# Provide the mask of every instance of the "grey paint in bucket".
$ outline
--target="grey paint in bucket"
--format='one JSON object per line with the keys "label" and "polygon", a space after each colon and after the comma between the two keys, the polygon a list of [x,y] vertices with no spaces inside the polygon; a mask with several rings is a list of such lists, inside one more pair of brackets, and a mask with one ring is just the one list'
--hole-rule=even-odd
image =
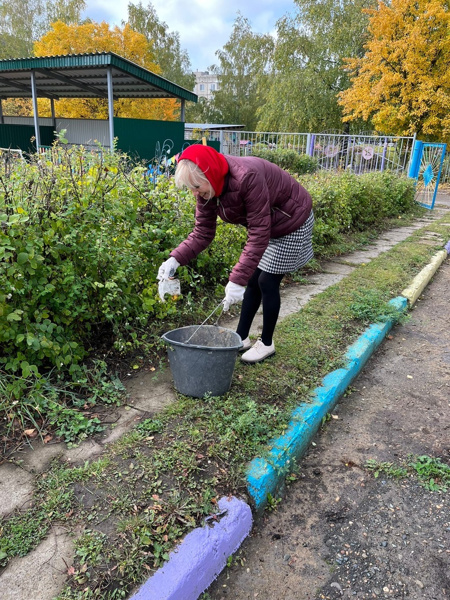
{"label": "grey paint in bucket", "polygon": [[218,396],[224,395],[230,388],[237,355],[242,345],[242,341],[239,335],[232,330],[217,326],[209,325],[194,325],[173,330],[163,334],[162,339],[169,345],[168,352],[169,362],[175,388],[184,395],[195,397],[203,397],[207,394]]}

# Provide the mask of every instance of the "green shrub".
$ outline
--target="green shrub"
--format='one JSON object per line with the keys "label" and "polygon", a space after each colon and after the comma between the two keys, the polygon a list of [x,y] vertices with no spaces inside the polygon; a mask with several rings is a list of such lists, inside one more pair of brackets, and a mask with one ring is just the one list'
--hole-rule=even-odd
{"label": "green shrub", "polygon": [[[194,215],[194,201],[191,194],[176,189],[172,180],[161,178],[154,186],[145,175],[146,168],[130,165],[126,156],[107,153],[88,154],[82,149],[54,148],[51,160],[39,157],[17,163],[11,172],[0,172],[0,385],[1,396],[0,410],[13,423],[49,424],[67,441],[98,429],[95,419],[82,416],[81,409],[90,397],[89,388],[78,384],[84,379],[83,362],[91,352],[92,346],[103,336],[107,344],[124,353],[137,342],[138,333],[151,324],[164,321],[177,313],[176,300],[170,298],[163,304],[159,298],[155,271],[173,247],[185,238],[192,226]],[[96,383],[98,390],[110,381],[105,372]],[[187,269],[180,269],[180,277],[188,279]],[[100,400],[105,401],[111,394],[105,392]],[[73,384],[77,386],[76,390],[66,389]],[[78,396],[81,404],[75,407]]]}
{"label": "green shrub", "polygon": [[3,192],[0,207],[0,257],[2,264],[0,275],[0,341],[3,351],[0,363],[7,372],[21,372],[25,378],[42,366],[59,370],[75,366],[86,356],[89,339],[99,325],[109,324],[115,335],[120,337],[136,317],[144,326],[150,317],[163,319],[174,309],[173,304],[158,302],[155,274],[158,265],[167,255],[175,239],[181,241],[189,228],[178,206],[187,194],[176,191],[172,183],[165,179],[152,188],[145,181],[143,168],[137,167],[127,172],[123,158],[114,155],[90,156],[78,149],[71,152],[60,152],[57,156],[58,162],[42,161],[22,165],[9,179],[3,178]]}
{"label": "green shrub", "polygon": [[300,175],[317,172],[318,167],[318,160],[305,154],[300,154],[294,150],[286,149],[270,149],[266,148],[260,144],[257,144],[252,147],[252,155],[259,157],[274,163],[282,168],[287,170],[294,174]]}
{"label": "green shrub", "polygon": [[[51,160],[39,157],[17,163],[10,172],[0,172],[0,372],[1,412],[13,421],[51,424],[68,442],[98,429],[98,423],[79,414],[86,403],[118,401],[116,390],[104,370],[90,384],[86,384],[86,359],[102,335],[106,345],[124,353],[139,346],[145,338],[158,344],[160,334],[169,321],[185,321],[206,315],[222,293],[230,271],[238,260],[246,239],[246,229],[219,222],[214,242],[189,265],[178,269],[183,296],[160,302],[156,277],[158,267],[194,227],[195,200],[190,192],[176,190],[173,179],[161,177],[155,182],[147,177],[145,166],[131,164],[126,156],[107,152],[88,153],[81,148],[69,149],[54,147]],[[326,255],[328,247],[349,231],[366,230],[380,226],[384,219],[410,211],[415,207],[413,181],[390,173],[359,175],[319,172],[298,178],[312,195],[316,221],[313,236],[316,257]],[[285,165],[310,160],[292,151],[270,151]],[[99,390],[93,397],[89,389]]]}
{"label": "green shrub", "polygon": [[299,181],[310,193],[313,199],[315,222],[313,237],[315,252],[319,256],[326,251],[327,245],[339,242],[342,235],[354,231],[370,231],[381,227],[386,219],[415,211],[417,207],[414,198],[414,183],[412,179],[389,172],[369,173],[358,175],[345,172],[337,173],[322,171],[315,174],[301,177]]}

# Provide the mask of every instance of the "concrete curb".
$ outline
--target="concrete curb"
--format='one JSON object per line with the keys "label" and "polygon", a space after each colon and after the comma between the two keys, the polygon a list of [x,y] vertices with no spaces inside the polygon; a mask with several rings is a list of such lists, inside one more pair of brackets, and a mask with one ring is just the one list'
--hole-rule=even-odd
{"label": "concrete curb", "polygon": [[[255,458],[250,464],[247,474],[247,487],[252,498],[257,512],[263,510],[267,502],[268,494],[274,496],[284,484],[284,476],[289,470],[292,460],[300,458],[306,450],[326,414],[332,410],[346,389],[360,372],[371,355],[378,347],[392,327],[394,321],[390,320],[385,323],[371,325],[348,350],[345,356],[347,366],[332,372],[323,378],[322,385],[316,388],[312,394],[312,400],[311,404],[302,405],[294,411],[285,434],[271,442],[271,448],[266,458]],[[399,297],[389,302],[400,314],[407,308],[407,298]]]}
{"label": "concrete curb", "polygon": [[429,282],[448,255],[446,250],[441,250],[433,257],[431,261],[414,279],[409,287],[402,291],[402,296],[407,298],[411,306],[414,304]]}
{"label": "concrete curb", "polygon": [[226,565],[228,557],[236,551],[250,532],[252,525],[252,512],[249,506],[241,500],[233,498],[221,498],[218,503],[220,517],[215,520],[209,519],[211,524],[191,531],[176,550],[171,553],[168,562],[151,577],[130,600],[196,600],[200,595],[217,577]]}
{"label": "concrete curb", "polygon": [[[292,460],[300,458],[306,451],[326,414],[331,411],[347,388],[360,372],[391,329],[394,321],[390,320],[385,323],[371,325],[345,353],[346,366],[330,373],[323,378],[321,385],[313,391],[311,404],[302,405],[293,411],[286,433],[269,444],[269,452],[267,458],[256,458],[251,462],[247,471],[247,487],[256,512],[261,512],[267,503],[269,493],[273,496],[284,486],[285,475],[289,472]],[[252,525],[252,509],[243,501],[233,497],[219,500],[219,520],[189,533],[177,549],[171,553],[169,559],[129,600],[196,600],[214,581],[226,565],[227,558],[235,552],[250,533]],[[430,264],[425,267],[402,294],[388,303],[400,314],[416,301],[448,254],[445,249],[434,256]]]}

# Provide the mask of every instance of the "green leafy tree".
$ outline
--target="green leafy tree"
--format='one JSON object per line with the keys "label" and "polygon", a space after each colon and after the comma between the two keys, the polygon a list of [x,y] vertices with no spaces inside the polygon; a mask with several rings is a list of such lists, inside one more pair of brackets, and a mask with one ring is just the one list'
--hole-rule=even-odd
{"label": "green leafy tree", "polygon": [[52,22],[61,21],[67,24],[74,24],[80,21],[82,12],[86,5],[84,0],[1,0],[0,5],[0,58],[19,58],[33,56],[33,43],[47,32]]}
{"label": "green leafy tree", "polygon": [[197,103],[192,102],[188,102],[186,106],[186,122],[197,123],[220,123],[222,120],[222,115],[215,107],[214,100],[209,100],[200,96]]}
{"label": "green leafy tree", "polygon": [[160,20],[153,5],[149,2],[146,8],[140,1],[138,4],[129,3],[128,8],[128,23],[132,29],[144,35],[147,39],[151,43],[155,61],[160,67],[162,76],[180,86],[192,91],[195,84],[195,77],[192,72],[190,60],[187,51],[181,48],[179,33],[169,31],[166,23]]}
{"label": "green leafy tree", "polygon": [[342,111],[337,100],[337,93],[349,86],[348,76],[342,69],[344,57],[353,56],[362,56],[367,29],[368,17],[361,9],[376,5],[375,0],[295,0],[296,14],[292,16],[287,15],[277,22],[277,39],[270,84],[266,93],[266,101],[259,111],[258,129],[290,131],[321,131],[333,129],[342,129]]}
{"label": "green leafy tree", "polygon": [[46,13],[45,30],[47,31],[51,23],[58,21],[61,21],[69,25],[79,23],[81,20],[81,13],[86,8],[86,4],[85,0],[47,0],[45,4],[46,8]]}
{"label": "green leafy tree", "polygon": [[388,3],[380,2],[378,8],[370,11],[370,38],[366,44],[364,57],[348,59],[347,65],[351,75],[351,86],[340,95],[346,119],[351,120],[360,118],[371,119],[378,130],[384,133],[406,135],[416,133],[431,140],[450,141],[450,37],[450,5],[448,0],[393,0]]}
{"label": "green leafy tree", "polygon": [[267,78],[274,45],[273,38],[268,34],[253,34],[249,21],[239,13],[235,21],[230,38],[223,48],[215,53],[220,63],[207,69],[218,74],[220,88],[214,95],[211,108],[221,123],[243,124],[249,130],[255,129],[257,121],[256,112],[263,101],[263,96],[260,92],[264,87]]}

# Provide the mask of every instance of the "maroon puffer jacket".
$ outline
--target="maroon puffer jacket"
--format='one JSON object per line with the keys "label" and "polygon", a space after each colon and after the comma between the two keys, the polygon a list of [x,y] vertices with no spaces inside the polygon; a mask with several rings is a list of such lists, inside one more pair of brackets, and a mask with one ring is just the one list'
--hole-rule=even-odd
{"label": "maroon puffer jacket", "polygon": [[226,175],[224,189],[219,197],[208,200],[197,197],[195,226],[193,232],[171,254],[181,265],[185,265],[209,245],[215,237],[217,215],[225,222],[246,226],[248,232],[247,241],[239,260],[229,276],[229,280],[237,284],[245,286],[258,265],[261,258],[268,245],[270,238],[278,238],[293,232],[306,221],[311,212],[312,202],[310,195],[298,182],[285,171],[272,163],[256,157],[238,157],[226,156],[230,172]]}

